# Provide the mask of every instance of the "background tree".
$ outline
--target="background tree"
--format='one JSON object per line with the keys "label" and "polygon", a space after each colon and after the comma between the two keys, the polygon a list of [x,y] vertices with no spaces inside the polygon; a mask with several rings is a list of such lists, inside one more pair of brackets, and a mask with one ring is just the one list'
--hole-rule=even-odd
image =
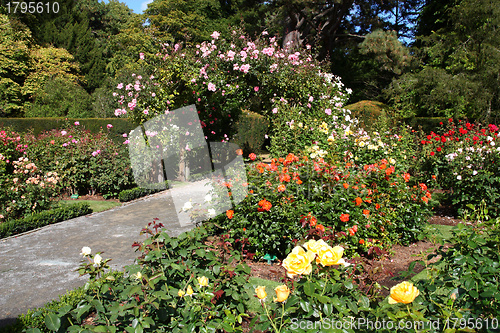
{"label": "background tree", "polygon": [[28,28],[21,23],[15,20],[13,25],[6,14],[0,14],[0,117],[19,115],[23,104],[22,86],[29,69],[29,49],[31,34]]}
{"label": "background tree", "polygon": [[[393,82],[387,90],[387,95],[404,116],[424,116],[469,117],[484,120],[498,119],[500,108],[500,52],[500,37],[499,33],[500,19],[500,8],[495,1],[485,0],[474,1],[470,0],[458,0],[435,4],[439,1],[429,1],[428,6],[439,9],[423,10],[418,31],[431,33],[417,36],[417,48],[415,52],[419,60],[418,66]],[[435,19],[435,29],[432,28],[432,19]]]}

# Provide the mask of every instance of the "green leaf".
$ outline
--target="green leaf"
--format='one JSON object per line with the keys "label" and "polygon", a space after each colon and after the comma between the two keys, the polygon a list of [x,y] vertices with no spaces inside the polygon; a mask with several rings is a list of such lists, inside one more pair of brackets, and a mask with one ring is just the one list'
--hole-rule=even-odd
{"label": "green leaf", "polygon": [[56,314],[50,313],[45,316],[45,324],[48,329],[52,331],[56,331],[59,330],[61,323],[60,319]]}
{"label": "green leaf", "polygon": [[300,305],[303,310],[307,313],[309,313],[312,309],[311,305],[309,304],[310,303],[304,300],[300,300]]}
{"label": "green leaf", "polygon": [[37,328],[30,328],[26,330],[26,333],[43,333]]}
{"label": "green leaf", "polygon": [[331,298],[321,295],[314,295],[315,298],[320,302],[324,304],[331,303]]}
{"label": "green leaf", "polygon": [[349,298],[348,300],[347,298],[346,303],[350,310],[354,312],[356,315],[358,312],[358,308],[354,302],[352,302]]}
{"label": "green leaf", "polygon": [[352,282],[350,281],[344,281],[344,286],[348,289],[350,290],[354,288],[352,287],[354,287]]}
{"label": "green leaf", "polygon": [[312,296],[314,293],[316,285],[315,283],[309,281],[304,284],[304,291],[307,296]]}

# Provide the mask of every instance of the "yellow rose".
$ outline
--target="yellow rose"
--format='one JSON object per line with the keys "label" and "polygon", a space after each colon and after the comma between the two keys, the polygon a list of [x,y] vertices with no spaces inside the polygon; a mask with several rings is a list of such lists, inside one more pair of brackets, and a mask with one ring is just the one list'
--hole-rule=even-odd
{"label": "yellow rose", "polygon": [[318,240],[311,239],[303,245],[308,250],[314,253],[314,254],[318,254],[322,248],[326,248],[330,246],[322,239]]}
{"label": "yellow rose", "polygon": [[306,252],[302,247],[296,246],[283,262],[282,266],[287,270],[287,275],[292,278],[296,275],[307,275],[311,273],[312,269],[311,263],[315,256],[314,252],[308,251]]}
{"label": "yellow rose", "polygon": [[265,290],[265,286],[258,286],[255,290],[255,292],[258,298],[261,300],[265,299],[267,296],[267,294]]}
{"label": "yellow rose", "polygon": [[181,297],[182,297],[186,294],[185,293],[181,288],[178,292],[178,296]]}
{"label": "yellow rose", "polygon": [[389,304],[401,303],[408,304],[412,302],[419,294],[419,291],[411,282],[405,281],[391,288],[390,293],[389,300]]}
{"label": "yellow rose", "polygon": [[342,257],[344,249],[340,246],[336,246],[333,248],[329,246],[327,247],[322,247],[318,253],[318,257],[316,258],[316,262],[324,266],[341,265],[339,264],[347,265],[347,264]]}
{"label": "yellow rose", "polygon": [[286,301],[288,297],[291,292],[289,288],[285,285],[281,285],[277,287],[276,286],[275,290],[277,297],[278,298],[274,298],[274,301],[277,302],[282,302]]}
{"label": "yellow rose", "polygon": [[200,285],[201,286],[203,287],[208,286],[208,278],[204,276],[200,277],[197,278],[197,279]]}
{"label": "yellow rose", "polygon": [[186,292],[186,293],[188,296],[192,296],[194,292],[191,286],[189,284]]}

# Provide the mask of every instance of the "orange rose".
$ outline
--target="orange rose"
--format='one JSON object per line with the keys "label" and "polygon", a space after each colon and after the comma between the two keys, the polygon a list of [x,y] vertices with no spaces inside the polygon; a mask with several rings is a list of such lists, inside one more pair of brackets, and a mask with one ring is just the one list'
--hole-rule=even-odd
{"label": "orange rose", "polygon": [[272,208],[272,204],[268,201],[264,199],[260,201],[259,201],[258,205],[261,207],[257,209],[261,212],[264,211],[268,211]]}
{"label": "orange rose", "polygon": [[227,209],[226,214],[229,219],[232,219],[234,215],[234,211],[232,210],[228,210]]}
{"label": "orange rose", "polygon": [[342,222],[348,222],[349,220],[349,214],[341,214],[340,219]]}
{"label": "orange rose", "polygon": [[321,231],[324,232],[325,232],[325,228],[322,224],[318,224],[316,227],[316,229]]}
{"label": "orange rose", "polygon": [[355,200],[355,202],[356,206],[360,206],[362,204],[363,200],[359,197],[358,196]]}

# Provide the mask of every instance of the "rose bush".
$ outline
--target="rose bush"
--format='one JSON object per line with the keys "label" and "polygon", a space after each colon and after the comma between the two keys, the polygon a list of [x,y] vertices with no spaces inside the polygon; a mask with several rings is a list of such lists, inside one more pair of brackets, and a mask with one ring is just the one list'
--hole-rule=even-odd
{"label": "rose bush", "polygon": [[252,250],[260,257],[268,253],[279,256],[292,250],[291,240],[301,240],[309,234],[314,234],[344,244],[348,253],[371,251],[372,247],[388,248],[395,243],[406,244],[417,239],[430,212],[428,204],[431,194],[424,183],[414,184],[414,179],[407,173],[398,173],[396,167],[384,159],[374,164],[359,166],[349,163],[340,166],[329,164],[320,158],[316,159],[289,154],[286,158],[273,159],[270,164],[255,162],[249,166],[248,181],[248,197],[234,209],[230,218],[222,215],[216,219],[225,232],[230,232],[232,239],[248,239]]}
{"label": "rose bush", "polygon": [[446,124],[442,124],[442,133],[431,132],[420,139],[421,148],[419,155],[419,171],[425,174],[428,180],[431,173],[440,188],[451,190],[450,201],[457,210],[462,215],[468,204],[477,205],[484,199],[492,216],[499,216],[498,203],[500,196],[500,178],[498,174],[498,165],[500,165],[500,132],[498,126],[491,124],[484,126],[480,124],[472,124],[466,121],[459,121],[455,123],[451,118]]}
{"label": "rose bush", "polygon": [[[327,64],[317,63],[309,49],[299,50],[288,47],[280,48],[276,38],[263,35],[254,41],[234,30],[231,41],[217,38],[194,46],[184,46],[180,44],[165,45],[164,49],[153,58],[143,59],[144,71],[149,74],[134,74],[131,82],[120,83],[114,94],[117,99],[118,107],[114,113],[118,116],[124,116],[139,124],[156,116],[187,105],[195,103],[206,138],[210,141],[230,140],[235,130],[234,125],[243,109],[255,112],[266,116],[271,120],[273,135],[273,152],[282,154],[296,144],[297,149],[304,149],[313,145],[315,141],[320,140],[320,131],[310,130],[334,118],[340,132],[348,127],[352,120],[346,117],[350,111],[341,109],[349,94],[349,90],[344,88],[339,78],[327,72]],[[282,132],[284,128],[290,128],[293,124],[303,123],[303,132],[294,134]]]}
{"label": "rose bush", "polygon": [[117,197],[121,191],[134,186],[132,173],[126,145],[115,143],[108,134],[110,127],[94,135],[79,125],[68,125],[62,129],[56,129],[41,134],[36,137],[29,133],[25,139],[28,146],[26,150],[28,156],[37,163],[41,170],[56,172],[60,176],[59,191],[71,194],[101,194],[105,197]]}

